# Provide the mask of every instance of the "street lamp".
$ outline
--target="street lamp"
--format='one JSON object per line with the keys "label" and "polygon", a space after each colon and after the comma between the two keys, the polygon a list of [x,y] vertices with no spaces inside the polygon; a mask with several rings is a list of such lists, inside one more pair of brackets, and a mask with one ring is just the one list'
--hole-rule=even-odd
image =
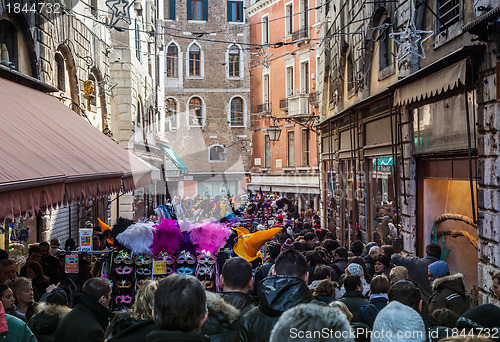
{"label": "street lamp", "polygon": [[269,140],[272,141],[278,141],[280,137],[281,131],[281,130],[278,126],[274,125],[272,126],[270,126],[267,130],[269,136]]}

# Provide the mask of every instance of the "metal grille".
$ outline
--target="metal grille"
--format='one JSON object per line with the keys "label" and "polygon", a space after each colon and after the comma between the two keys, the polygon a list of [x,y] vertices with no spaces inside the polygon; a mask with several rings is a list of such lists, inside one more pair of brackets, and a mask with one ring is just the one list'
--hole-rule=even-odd
{"label": "metal grille", "polygon": [[460,7],[459,0],[442,0],[438,2],[439,5],[438,10],[438,14],[440,19],[440,23],[439,30],[441,32],[449,28],[450,26],[459,21]]}

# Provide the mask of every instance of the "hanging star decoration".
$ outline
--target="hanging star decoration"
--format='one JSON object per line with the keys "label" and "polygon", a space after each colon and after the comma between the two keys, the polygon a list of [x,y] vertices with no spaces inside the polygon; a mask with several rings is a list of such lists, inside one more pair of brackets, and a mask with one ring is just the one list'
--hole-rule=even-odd
{"label": "hanging star decoration", "polygon": [[266,53],[263,46],[260,46],[258,52],[256,53],[251,53],[251,56],[255,63],[255,67],[259,65],[261,65],[268,69],[269,69],[269,62],[271,58],[273,55],[270,53]]}
{"label": "hanging star decoration", "polygon": [[105,94],[109,96],[114,97],[113,89],[119,84],[116,82],[111,82],[109,79],[109,75],[105,73],[103,80],[98,82],[97,83],[99,90],[98,95],[96,96],[101,96]]}
{"label": "hanging star decoration", "polygon": [[432,31],[425,31],[416,29],[414,21],[410,18],[405,28],[402,32],[394,33],[390,33],[389,36],[391,38],[399,45],[397,59],[399,61],[406,57],[407,55],[412,54],[416,55],[423,59],[426,57],[424,49],[422,44],[435,33]]}
{"label": "hanging star decoration", "polygon": [[130,7],[134,4],[135,0],[106,0],[106,6],[112,11],[111,15],[112,15],[109,25],[110,27],[114,27],[120,20],[130,25],[131,24],[130,13]]}

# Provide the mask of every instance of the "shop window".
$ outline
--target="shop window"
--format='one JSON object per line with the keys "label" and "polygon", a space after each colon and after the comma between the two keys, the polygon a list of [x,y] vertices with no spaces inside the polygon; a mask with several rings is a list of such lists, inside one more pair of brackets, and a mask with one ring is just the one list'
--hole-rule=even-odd
{"label": "shop window", "polygon": [[226,149],[221,145],[214,145],[209,148],[209,161],[212,162],[225,162],[226,160]]}
{"label": "shop window", "polygon": [[165,132],[167,132],[177,128],[177,116],[178,108],[176,100],[172,98],[168,98],[166,101],[165,122]]}
{"label": "shop window", "polygon": [[230,122],[231,126],[243,126],[244,124],[244,115],[243,104],[244,106],[243,99],[240,97],[236,97],[231,100],[230,106],[231,110]]}
{"label": "shop window", "polygon": [[197,97],[194,97],[189,100],[188,110],[189,112],[189,126],[192,127],[199,127],[203,125],[203,104],[201,98]]}
{"label": "shop window", "polygon": [[192,44],[189,49],[188,55],[189,59],[188,68],[189,66],[189,76],[201,76],[201,50],[198,44]]}
{"label": "shop window", "polygon": [[240,50],[238,46],[233,44],[229,50],[229,77],[240,77]]}
{"label": "shop window", "polygon": [[394,164],[393,158],[389,156],[373,158],[367,159],[368,171],[369,203],[369,221],[368,226],[369,240],[384,244],[392,244],[392,239],[397,237],[396,206],[395,206],[393,170]]}
{"label": "shop window", "polygon": [[11,22],[7,20],[0,20],[0,60],[7,61],[13,63],[19,70],[18,61],[18,51],[17,30]]}
{"label": "shop window", "polygon": [[165,0],[165,19],[168,20],[175,20],[175,0]]}
{"label": "shop window", "polygon": [[287,139],[288,163],[288,167],[292,167],[295,166],[294,155],[294,131],[288,131],[287,135]]}
{"label": "shop window", "polygon": [[173,43],[172,43],[168,46],[167,51],[167,57],[166,59],[167,63],[167,67],[166,69],[167,73],[167,77],[176,78],[178,77],[178,66],[179,56],[178,47]]}
{"label": "shop window", "polygon": [[65,92],[65,64],[63,56],[61,54],[57,53],[55,56],[56,68],[56,74],[57,88],[61,91]]}
{"label": "shop window", "polygon": [[243,6],[243,1],[228,1],[227,4],[227,12],[228,22],[243,22],[244,20],[243,13],[244,15]]}

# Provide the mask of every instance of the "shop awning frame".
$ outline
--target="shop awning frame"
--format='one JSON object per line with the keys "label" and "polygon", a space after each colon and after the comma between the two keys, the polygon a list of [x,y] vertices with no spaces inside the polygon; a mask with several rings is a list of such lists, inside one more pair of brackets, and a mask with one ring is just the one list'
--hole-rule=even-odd
{"label": "shop awning frame", "polygon": [[151,184],[151,166],[121,147],[54,97],[35,89],[40,89],[39,85],[32,88],[7,79],[0,75],[0,119],[2,123],[0,127],[0,218],[13,217],[28,211],[34,211],[52,206],[77,202],[91,198],[108,195],[122,191],[127,192],[139,187]]}
{"label": "shop awning frame", "polygon": [[175,153],[171,148],[167,146],[162,144],[161,146],[165,153],[168,158],[179,168],[180,174],[188,174],[188,168],[185,164]]}

